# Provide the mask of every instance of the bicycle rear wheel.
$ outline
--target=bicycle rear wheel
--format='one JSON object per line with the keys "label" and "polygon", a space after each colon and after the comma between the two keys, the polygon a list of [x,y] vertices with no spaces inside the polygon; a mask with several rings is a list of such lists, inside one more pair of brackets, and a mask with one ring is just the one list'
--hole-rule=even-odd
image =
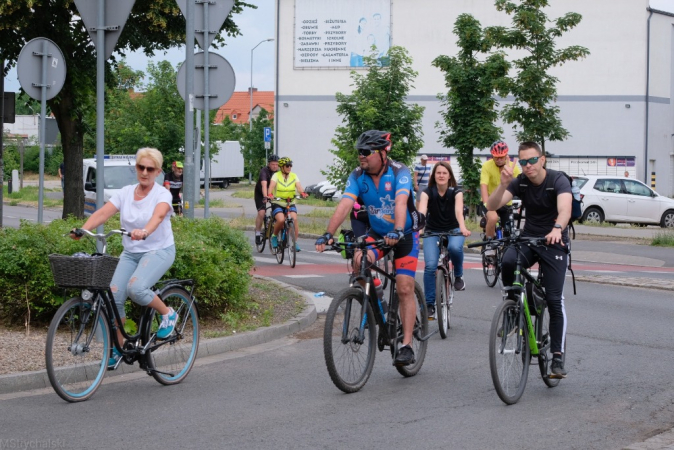
{"label": "bicycle rear wheel", "polygon": [[[147,363],[153,377],[160,383],[166,385],[171,385],[179,383],[188,375],[195,361],[199,344],[199,326],[197,309],[188,292],[180,287],[173,287],[162,294],[162,299],[165,304],[175,310],[178,316],[174,331],[164,340],[154,340],[147,355]],[[150,342],[161,321],[161,316],[153,310],[151,314],[152,318],[146,332],[145,342]]]}
{"label": "bicycle rear wheel", "polygon": [[255,245],[258,253],[262,253],[264,250],[266,244],[269,224],[269,220],[267,216],[265,214],[262,232],[260,236],[260,245],[259,243],[258,245],[257,240]]}
{"label": "bicycle rear wheel", "polygon": [[[561,379],[549,378],[549,366],[552,360],[552,355],[549,350],[550,350],[551,341],[549,331],[549,311],[546,306],[537,317],[536,315],[535,328],[538,339],[539,354],[538,359],[539,369],[544,383],[549,387],[556,387],[559,383]],[[565,352],[563,356],[564,359]]]}
{"label": "bicycle rear wheel", "polygon": [[111,344],[109,326],[106,313],[101,309],[98,319],[92,309],[93,303],[78,297],[69,299],[57,311],[50,325],[47,338],[45,356],[47,373],[52,387],[61,398],[69,402],[78,402],[86,400],[93,395],[102,382],[106,372]]}
{"label": "bicycle rear wheel", "polygon": [[[410,377],[416,375],[422,367],[425,357],[428,341],[421,341],[420,338],[425,337],[428,333],[428,319],[427,308],[424,294],[420,285],[416,281],[414,290],[417,306],[416,318],[414,327],[412,345],[415,357],[415,362],[407,366],[395,366],[400,374],[406,377]],[[398,348],[401,346],[403,337],[402,322],[398,316],[398,337],[395,342],[395,354],[397,355]]]}
{"label": "bicycle rear wheel", "polygon": [[293,222],[289,222],[286,233],[288,245],[288,250],[289,260],[291,268],[294,268],[296,264],[296,244],[295,227]]}
{"label": "bicycle rear wheel", "polygon": [[442,339],[446,339],[448,333],[450,317],[450,314],[448,298],[448,291],[447,287],[448,281],[444,270],[438,269],[435,275],[436,280],[435,295],[437,318],[439,332]]}
{"label": "bicycle rear wheel", "polygon": [[[324,357],[329,375],[336,387],[346,393],[352,393],[361,389],[369,378],[374,364],[376,343],[376,324],[370,304],[364,302],[364,295],[362,290],[358,288],[348,288],[333,299],[327,313],[324,331]],[[366,313],[362,341],[360,337],[361,319],[363,315],[363,307]]]}
{"label": "bicycle rear wheel", "polygon": [[486,255],[483,251],[482,255],[482,259],[483,273],[486,283],[490,287],[494,287],[498,279],[500,272],[500,268],[498,262],[498,256],[499,249],[494,249],[495,253],[494,255]]}
{"label": "bicycle rear wheel", "polygon": [[489,351],[489,358],[491,375],[494,386],[499,397],[505,404],[514,404],[519,400],[523,393],[526,385],[531,357],[528,339],[528,331],[519,312],[519,307],[514,300],[505,300],[498,306],[491,325]]}

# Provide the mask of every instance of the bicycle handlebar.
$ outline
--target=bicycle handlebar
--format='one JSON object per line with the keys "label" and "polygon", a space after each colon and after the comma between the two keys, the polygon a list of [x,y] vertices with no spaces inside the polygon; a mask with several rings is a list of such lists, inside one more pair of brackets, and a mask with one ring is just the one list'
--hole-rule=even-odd
{"label": "bicycle handlebar", "polygon": [[508,237],[500,239],[495,239],[473,243],[467,245],[468,248],[482,247],[491,244],[501,243],[512,244],[524,244],[530,246],[538,246],[547,245],[547,239],[544,237],[522,237],[519,236],[515,237]]}
{"label": "bicycle handlebar", "polygon": [[355,242],[340,242],[334,241],[331,245],[325,249],[339,252],[345,250],[349,248],[356,249],[365,249],[369,247],[375,247],[379,249],[386,249],[391,248],[385,244],[385,239],[381,239],[373,241],[367,241],[359,237]]}
{"label": "bicycle handlebar", "polygon": [[79,228],[74,228],[70,234],[73,234],[78,237],[81,237],[85,235],[95,238],[99,240],[105,240],[109,237],[116,234],[122,234],[120,235],[130,236],[130,233],[124,229],[116,230],[112,230],[106,234],[100,233],[94,233],[88,230]]}
{"label": "bicycle handlebar", "polygon": [[460,232],[428,232],[421,235],[420,238],[434,237],[453,236],[462,236],[464,235]]}

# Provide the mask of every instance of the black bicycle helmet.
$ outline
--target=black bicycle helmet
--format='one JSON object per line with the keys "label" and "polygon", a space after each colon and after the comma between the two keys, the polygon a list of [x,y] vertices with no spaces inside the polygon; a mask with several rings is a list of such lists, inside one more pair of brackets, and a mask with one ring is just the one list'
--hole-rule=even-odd
{"label": "black bicycle helmet", "polygon": [[278,155],[274,154],[270,155],[269,155],[268,159],[268,163],[272,162],[276,162],[280,160],[279,159]]}
{"label": "black bicycle helmet", "polygon": [[391,148],[391,134],[390,132],[374,130],[369,130],[361,134],[358,139],[356,145],[356,150],[384,150],[389,151]]}

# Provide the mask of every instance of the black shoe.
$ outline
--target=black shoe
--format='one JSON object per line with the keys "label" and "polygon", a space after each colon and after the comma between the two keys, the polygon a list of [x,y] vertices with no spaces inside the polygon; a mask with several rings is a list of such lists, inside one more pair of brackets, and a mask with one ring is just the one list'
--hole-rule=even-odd
{"label": "black shoe", "polygon": [[549,378],[556,379],[561,379],[566,378],[567,374],[566,370],[564,368],[564,363],[563,359],[559,356],[555,356],[552,361],[551,368],[551,373]]}
{"label": "black shoe", "polygon": [[427,304],[427,311],[428,319],[431,320],[435,320],[435,316],[436,310],[434,305],[432,304]]}
{"label": "black shoe", "polygon": [[415,363],[415,358],[413,350],[409,345],[401,347],[398,351],[398,354],[394,362],[394,365],[399,367],[402,366],[406,366]]}
{"label": "black shoe", "polygon": [[262,235],[256,235],[255,237],[255,241],[256,245],[261,245],[262,241]]}
{"label": "black shoe", "polygon": [[456,291],[464,291],[465,289],[465,283],[462,277],[457,277],[454,284],[454,287]]}

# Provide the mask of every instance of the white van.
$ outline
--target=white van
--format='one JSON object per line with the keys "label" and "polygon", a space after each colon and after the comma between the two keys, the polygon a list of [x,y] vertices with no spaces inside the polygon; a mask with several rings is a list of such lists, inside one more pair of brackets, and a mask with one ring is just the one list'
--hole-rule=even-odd
{"label": "white van", "polygon": [[[125,186],[138,183],[135,165],[135,155],[104,155],[104,202],[108,202],[112,195],[118,190]],[[83,159],[84,201],[84,211],[85,215],[91,215],[96,209],[96,173],[97,167],[96,158]],[[154,180],[161,185],[163,184],[164,176],[163,172]]]}

